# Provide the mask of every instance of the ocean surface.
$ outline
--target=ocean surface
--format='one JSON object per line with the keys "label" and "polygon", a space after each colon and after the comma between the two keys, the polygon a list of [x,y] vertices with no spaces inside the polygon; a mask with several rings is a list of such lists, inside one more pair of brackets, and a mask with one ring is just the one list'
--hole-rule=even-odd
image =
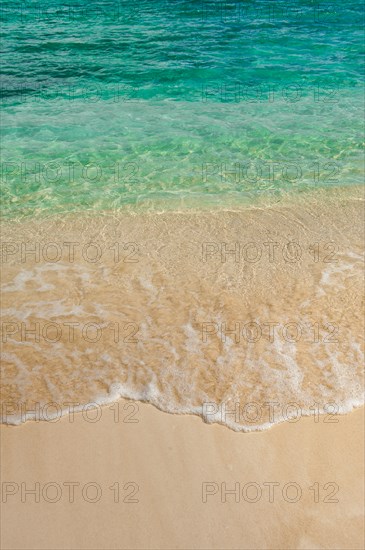
{"label": "ocean surface", "polygon": [[270,1],[236,2],[172,1],[72,1],[2,2],[1,163],[2,231],[2,421],[9,424],[50,419],[87,406],[111,403],[120,397],[144,401],[170,413],[191,413],[240,431],[262,430],[283,421],[322,414],[327,419],[361,405],[364,399],[363,196],[360,185],[363,181],[363,5],[351,1],[326,3]]}
{"label": "ocean surface", "polygon": [[272,1],[225,2],[195,1],[72,1],[2,2],[2,180],[3,214],[10,217],[36,213],[91,209],[114,209],[126,203],[134,204],[147,198],[212,200],[249,199],[258,194],[274,194],[282,190],[335,185],[349,185],[362,182],[363,46],[363,7],[361,2],[333,2],[329,3]]}

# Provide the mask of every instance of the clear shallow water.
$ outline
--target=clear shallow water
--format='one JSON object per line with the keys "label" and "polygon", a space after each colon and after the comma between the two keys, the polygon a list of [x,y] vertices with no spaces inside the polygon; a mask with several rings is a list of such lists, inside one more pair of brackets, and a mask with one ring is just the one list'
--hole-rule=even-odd
{"label": "clear shallow water", "polygon": [[[2,422],[19,423],[32,418],[47,420],[54,410],[69,412],[68,403],[81,408],[88,403],[108,403],[122,397],[149,402],[166,412],[198,414],[210,422],[220,422],[238,431],[265,429],[288,418],[291,414],[344,413],[364,403],[363,351],[363,213],[359,188],[299,194],[289,200],[286,196],[274,207],[179,211],[138,214],[134,211],[75,214],[2,223],[3,240],[10,245],[2,277]],[[222,416],[222,407],[232,410],[236,404],[248,412],[236,418]],[[270,418],[268,403],[277,403],[274,418]],[[66,244],[75,243],[71,259]],[[47,411],[37,416],[36,408]],[[240,247],[240,254],[228,253]],[[119,242],[120,256],[114,253]],[[101,253],[95,259],[95,247]]]}
{"label": "clear shallow water", "polygon": [[361,84],[362,16],[360,3],[334,2],[325,10],[313,2],[290,3],[284,2],[145,2],[93,2],[92,9],[85,1],[73,2],[67,8],[59,1],[3,3],[2,124],[2,189],[4,214],[11,217],[34,213],[113,208],[148,197],[175,197],[219,195],[222,201],[230,195],[250,197],[290,189],[359,183],[362,179],[362,91]]}

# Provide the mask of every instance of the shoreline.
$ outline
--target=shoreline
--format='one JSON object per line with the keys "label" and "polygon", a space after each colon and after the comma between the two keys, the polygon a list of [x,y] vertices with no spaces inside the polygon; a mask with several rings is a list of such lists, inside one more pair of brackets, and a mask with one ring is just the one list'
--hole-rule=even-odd
{"label": "shoreline", "polygon": [[82,215],[95,217],[113,215],[166,214],[170,213],[189,214],[203,213],[238,212],[246,210],[294,205],[295,201],[302,202],[308,199],[311,201],[316,200],[356,200],[365,201],[365,187],[357,183],[349,185],[335,185],[316,187],[311,186],[294,188],[287,190],[278,188],[271,193],[266,191],[261,194],[246,195],[242,193],[231,193],[213,194],[195,193],[182,195],[171,193],[167,197],[157,193],[147,196],[142,196],[132,203],[127,202],[112,210],[102,208],[98,209],[94,207],[69,210],[64,210],[53,212],[49,209],[34,211],[29,211],[21,217],[14,215],[0,218],[0,224],[27,222],[33,221],[40,222],[66,216],[72,218]]}
{"label": "shoreline", "polygon": [[[249,433],[264,432],[270,430],[276,426],[287,423],[296,423],[305,418],[318,418],[319,416],[329,418],[329,422],[336,422],[333,417],[344,416],[365,407],[365,403],[364,399],[350,401],[343,406],[341,411],[332,412],[331,408],[335,404],[329,403],[323,408],[314,407],[310,410],[303,410],[299,407],[296,407],[296,411],[278,419],[275,421],[273,420],[262,425],[243,426],[233,421],[224,421],[216,418],[208,421],[207,416],[212,413],[205,413],[199,410],[195,412],[191,411],[169,411],[159,407],[156,403],[131,398],[127,396],[120,395],[117,401],[114,397],[109,400],[103,399],[83,404],[69,404],[68,408],[61,409],[57,403],[36,404],[35,413],[30,413],[25,410],[21,414],[10,421],[6,421],[1,417],[0,422],[0,426],[6,426],[10,427],[21,426],[30,423],[55,423],[68,416],[72,417],[75,415],[89,415],[90,412],[97,411],[96,417],[102,416],[104,410],[116,406],[118,409],[121,403],[130,404],[138,408],[139,404],[144,405],[149,405],[161,412],[167,414],[172,415],[192,417],[198,417],[205,425],[216,425],[225,427],[235,433]],[[44,409],[50,406],[59,410],[54,414],[44,414]],[[230,412],[226,412],[219,408],[218,414],[227,416],[233,414]],[[2,403],[1,406],[6,409],[6,403]],[[250,403],[246,405],[261,405],[254,403]],[[275,415],[273,406],[270,411]],[[294,402],[287,405],[293,406],[296,405]],[[19,408],[22,410],[22,403]],[[211,403],[210,405],[218,405]]]}
{"label": "shoreline", "polygon": [[[222,211],[150,212],[146,215],[106,213],[102,216],[76,216],[3,224],[3,381],[2,400],[15,410],[22,404],[30,411],[35,404],[93,403],[122,397],[152,403],[165,412],[199,414],[203,405],[213,403],[217,407],[255,403],[261,406],[272,401],[284,405],[296,403],[301,411],[308,411],[315,402],[320,410],[332,402],[340,413],[342,407],[363,399],[362,349],[363,319],[361,307],[363,254],[362,200],[359,188],[350,193],[303,194],[301,199],[284,201],[274,208],[249,208],[232,212]],[[266,409],[259,419],[259,428],[268,424],[271,413]],[[251,429],[250,424],[239,416],[240,429]]]}

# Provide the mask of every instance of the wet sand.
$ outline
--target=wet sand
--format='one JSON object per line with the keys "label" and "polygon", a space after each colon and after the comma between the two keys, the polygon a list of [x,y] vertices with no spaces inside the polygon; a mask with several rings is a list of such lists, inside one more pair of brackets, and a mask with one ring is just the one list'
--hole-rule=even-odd
{"label": "wet sand", "polygon": [[314,403],[321,410],[333,402],[332,412],[346,412],[363,403],[363,209],[362,190],[356,188],[313,191],[285,197],[277,203],[260,201],[253,205],[209,210],[117,211],[4,222],[2,280],[3,335],[2,400],[9,404],[14,422],[22,402],[32,411],[35,402],[42,405],[53,402],[66,409],[66,403],[107,403],[122,397],[152,403],[163,411],[202,414],[202,404],[213,403],[220,407],[256,403],[262,414],[243,414],[228,425],[237,430],[263,429],[271,423],[267,402],[279,402],[275,421],[283,421],[288,404],[297,403],[301,411],[309,413]]}

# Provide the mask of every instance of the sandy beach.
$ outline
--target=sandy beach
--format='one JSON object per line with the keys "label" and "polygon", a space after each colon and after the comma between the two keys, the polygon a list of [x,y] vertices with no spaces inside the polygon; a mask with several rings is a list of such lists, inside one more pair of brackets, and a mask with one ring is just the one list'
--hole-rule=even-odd
{"label": "sandy beach", "polygon": [[0,212],[1,321],[0,326],[0,550],[361,550],[365,548],[365,462],[364,167],[363,6],[358,2],[288,2],[284,0],[196,1],[52,0],[4,1],[1,8],[2,34]]}
{"label": "sandy beach", "polygon": [[[337,422],[324,422],[325,417],[302,419],[295,423],[285,423],[264,432],[238,434],[222,426],[208,426],[197,417],[165,414],[150,405],[120,401],[118,406],[104,407],[97,423],[95,414],[76,414],[53,423],[27,423],[19,427],[1,426],[2,450],[2,486],[3,490],[1,547],[5,549],[202,549],[363,549],[364,526],[363,439],[364,409],[336,418]],[[39,496],[25,492],[35,488],[39,482]],[[237,494],[228,493],[236,488]]]}
{"label": "sandy beach", "polygon": [[[363,446],[364,408],[338,415],[360,405],[362,384],[361,339],[364,324],[361,312],[362,192],[358,188],[347,192],[309,193],[281,204],[221,212],[109,213],[103,216],[56,218],[4,223],[5,251],[3,261],[4,286],[2,420],[14,426],[1,425],[2,549],[237,549],[322,549],[351,550],[363,548],[364,524]],[[105,254],[98,263],[85,256],[51,261],[45,252],[65,242],[94,243],[108,253],[116,239],[138,244],[138,262],[116,261]],[[249,332],[232,335],[234,323],[242,321],[260,326],[267,320],[277,323],[318,323],[322,332],[315,339],[299,338],[289,331],[252,340]],[[57,333],[59,327],[107,327],[106,321],[133,323],[140,328],[137,340],[115,339],[115,332],[105,330],[106,339],[94,338],[94,332]],[[236,243],[253,243],[263,249],[267,241],[273,242],[280,254],[253,262],[231,255],[222,261],[222,252]],[[202,407],[207,404],[227,413],[238,402],[240,415],[210,416],[204,424]],[[296,242],[301,254],[295,261],[288,261],[288,242]],[[24,412],[33,410],[39,405],[44,421],[29,421]],[[82,412],[77,412],[61,416],[67,403],[80,402]],[[24,246],[39,246],[43,254],[31,253],[22,258]],[[272,421],[266,403],[278,402],[277,417]],[[322,333],[330,320],[338,338]],[[259,419],[251,419],[250,404],[262,411]],[[229,335],[220,334],[218,321],[225,322]],[[294,404],[298,414],[290,418]],[[169,414],[163,411],[195,414]]]}

